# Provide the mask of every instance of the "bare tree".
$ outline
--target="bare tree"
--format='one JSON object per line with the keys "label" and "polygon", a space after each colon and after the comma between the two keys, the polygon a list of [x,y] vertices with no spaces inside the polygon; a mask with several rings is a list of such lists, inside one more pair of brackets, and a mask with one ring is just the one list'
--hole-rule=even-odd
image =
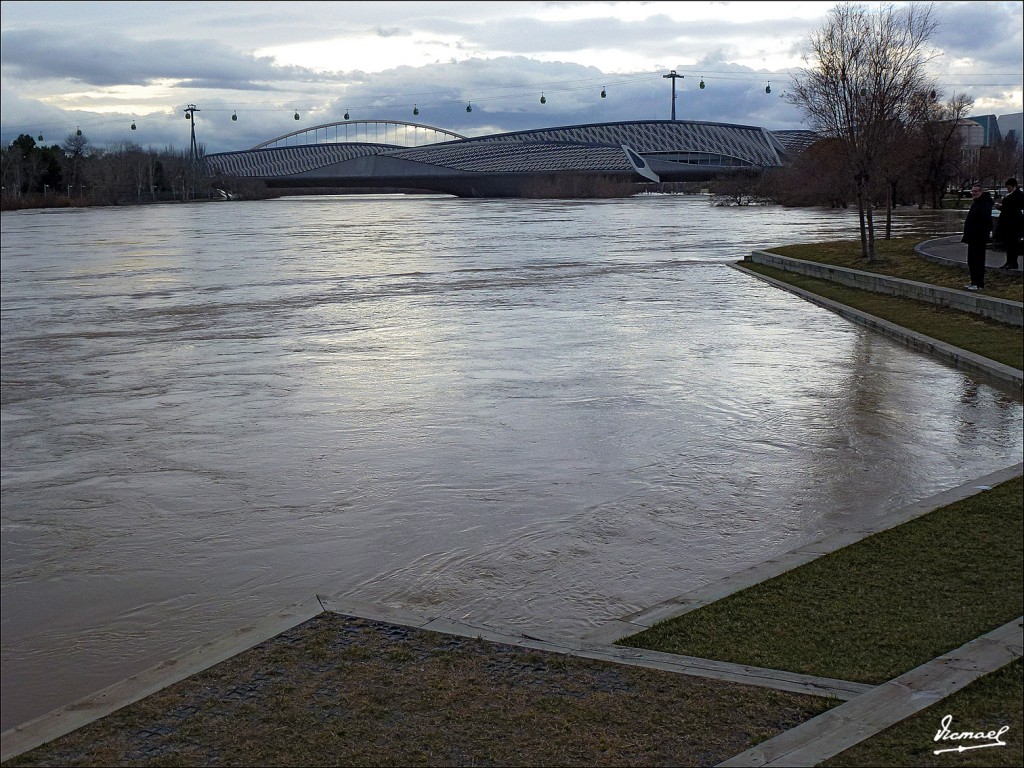
{"label": "bare tree", "polygon": [[871,262],[874,258],[874,228],[872,208],[872,184],[884,178],[883,168],[901,139],[901,127],[909,124],[914,116],[916,94],[933,90],[923,68],[931,56],[926,46],[936,27],[931,7],[912,3],[898,9],[886,4],[874,12],[861,5],[839,5],[832,9],[826,22],[809,40],[811,67],[799,70],[793,79],[793,88],[784,98],[801,110],[815,131],[840,140],[845,151],[848,168],[854,179],[860,216],[860,231],[863,257]]}
{"label": "bare tree", "polygon": [[963,137],[962,128],[967,114],[973,106],[973,99],[965,94],[954,94],[944,103],[937,91],[919,95],[919,117],[916,121],[916,129],[912,138],[917,150],[913,153],[917,160],[917,182],[920,206],[926,197],[930,197],[933,208],[941,207],[943,195],[950,181],[957,176],[957,169],[961,161]]}
{"label": "bare tree", "polygon": [[[897,200],[899,182],[913,168],[914,158],[905,151],[911,141],[912,131],[908,126],[901,124],[894,124],[878,154],[879,164],[878,180],[881,184],[881,194],[885,202],[885,219],[884,240],[891,240],[892,226],[892,212]],[[877,195],[872,195],[869,201],[869,206],[877,200]]]}
{"label": "bare tree", "polygon": [[1020,175],[1020,144],[1017,140],[1015,135],[1009,135],[989,146],[980,149],[976,179],[990,182],[990,186],[999,187],[1007,177]]}
{"label": "bare tree", "polygon": [[839,139],[825,138],[813,144],[797,156],[791,165],[776,169],[775,175],[779,177],[775,199],[786,206],[805,206],[826,204],[833,208],[846,208],[855,196],[852,178],[847,171],[848,167],[845,161],[845,151],[841,149]]}
{"label": "bare tree", "polygon": [[74,188],[78,188],[80,197],[82,192],[82,167],[89,150],[89,140],[80,132],[68,135],[62,145],[65,161],[65,179],[69,187],[69,195]]}
{"label": "bare tree", "polygon": [[92,146],[84,135],[78,132],[67,136],[60,146],[38,147],[34,138],[24,133],[6,147],[0,147],[0,176],[3,185],[0,204],[5,210],[49,200],[55,202],[58,193],[68,204],[72,200],[79,205],[113,205],[152,202],[169,198],[187,200],[209,196],[210,181],[201,162],[206,150],[200,145],[200,161],[193,161],[188,155],[169,147],[162,151],[145,149],[131,142],[115,144],[102,149]]}
{"label": "bare tree", "polygon": [[711,182],[710,186],[713,197],[712,204],[719,206],[744,206],[754,204],[767,204],[770,200],[770,196],[765,192],[768,186],[763,169],[733,171],[719,175]]}

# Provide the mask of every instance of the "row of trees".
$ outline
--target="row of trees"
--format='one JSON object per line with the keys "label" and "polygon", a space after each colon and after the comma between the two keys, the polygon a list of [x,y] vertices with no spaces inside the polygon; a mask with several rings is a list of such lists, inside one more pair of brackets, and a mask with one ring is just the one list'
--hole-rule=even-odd
{"label": "row of trees", "polygon": [[[962,133],[954,128],[959,121],[952,116],[947,122],[928,123],[906,131],[904,144],[886,167],[886,173],[868,180],[863,191],[865,204],[875,209],[898,205],[940,208],[950,190],[967,189],[974,180],[988,187],[1000,187],[1007,176],[1019,176],[1024,160],[1020,142],[1012,135],[989,147],[965,147]],[[857,185],[842,142],[835,138],[826,138],[811,146],[790,165],[767,174],[756,186],[759,195],[789,206],[828,205],[832,207],[846,207],[857,200]],[[937,105],[937,109],[952,109],[947,105]]]}
{"label": "row of trees", "polygon": [[[996,188],[1009,176],[1020,176],[1024,161],[1021,145],[1013,135],[990,147],[966,148],[960,127],[971,102],[961,95],[945,103],[931,97],[925,121],[902,129],[903,144],[887,160],[883,173],[869,177],[859,192],[846,145],[838,137],[825,138],[812,145],[790,165],[763,172],[734,170],[710,183],[717,204],[779,203],[793,207],[814,206],[848,207],[852,200],[863,205],[865,224],[874,210],[900,205],[941,207],[947,189],[965,187],[975,180]],[[105,149],[91,148],[84,136],[70,135],[63,145],[37,146],[31,136],[24,135],[2,150],[3,208],[133,203],[206,198],[217,185],[250,199],[274,196],[281,193],[268,190],[259,182],[245,179],[207,179],[199,166],[171,148],[158,153],[129,143]],[[529,196],[566,197],[624,196],[635,192],[635,186],[624,189],[586,190],[586,195],[563,184],[557,188],[536,188]]]}
{"label": "row of trees", "polygon": [[[809,126],[827,139],[809,150],[780,185],[785,188],[804,187],[808,196],[824,195],[832,204],[844,204],[852,196],[858,205],[863,258],[873,261],[875,232],[874,209],[880,197],[884,199],[888,215],[900,195],[938,207],[949,182],[992,177],[993,183],[1001,182],[999,170],[1019,168],[1019,148],[1008,142],[973,157],[962,148],[962,124],[974,101],[962,93],[943,101],[936,82],[924,72],[931,55],[928,44],[937,27],[932,5],[910,3],[898,8],[886,4],[874,11],[862,5],[838,5],[831,10],[824,26],[809,38],[809,68],[800,70],[786,99],[801,110]],[[886,233],[888,237],[891,219],[887,214]],[[790,194],[794,201],[802,199],[800,194]]]}
{"label": "row of trees", "polygon": [[61,145],[40,146],[32,136],[24,134],[0,150],[0,172],[2,176],[2,200],[4,208],[46,205],[103,205],[191,199],[208,196],[208,185],[202,175],[201,163],[193,162],[187,155],[169,148],[162,151],[145,150],[136,144],[128,143],[102,148],[92,146],[84,135],[76,133],[68,136]]}

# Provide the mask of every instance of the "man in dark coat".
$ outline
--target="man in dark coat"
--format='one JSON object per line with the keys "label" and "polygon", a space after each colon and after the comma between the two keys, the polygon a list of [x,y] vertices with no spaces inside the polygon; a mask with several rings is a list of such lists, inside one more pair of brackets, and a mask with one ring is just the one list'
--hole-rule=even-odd
{"label": "man in dark coat", "polygon": [[995,207],[1001,211],[998,220],[998,234],[1006,249],[1006,261],[999,269],[1017,269],[1024,232],[1024,194],[1019,187],[1016,178],[1008,178],[1005,183],[1008,193],[1002,201],[995,203]]}
{"label": "man in dark coat", "polygon": [[990,194],[982,189],[980,184],[973,184],[971,191],[973,200],[965,220],[962,241],[967,244],[967,261],[971,282],[965,289],[972,291],[983,290],[986,261],[986,248],[992,228],[992,214],[993,202]]}

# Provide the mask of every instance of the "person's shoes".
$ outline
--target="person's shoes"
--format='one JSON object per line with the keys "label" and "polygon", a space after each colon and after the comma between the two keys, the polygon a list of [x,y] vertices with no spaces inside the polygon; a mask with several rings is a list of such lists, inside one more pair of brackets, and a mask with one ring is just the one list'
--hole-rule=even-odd
{"label": "person's shoes", "polygon": [[972,284],[965,286],[965,289],[969,291],[976,291],[980,290],[980,287],[976,285]]}

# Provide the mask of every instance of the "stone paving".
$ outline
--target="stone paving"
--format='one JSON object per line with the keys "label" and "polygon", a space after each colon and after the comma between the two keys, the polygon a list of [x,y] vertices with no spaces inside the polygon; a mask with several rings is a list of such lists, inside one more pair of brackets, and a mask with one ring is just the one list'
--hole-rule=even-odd
{"label": "stone paving", "polygon": [[[926,241],[916,246],[915,251],[924,258],[937,263],[950,264],[960,264],[966,272],[967,245],[961,242],[961,235],[955,235]],[[1004,250],[996,250],[990,246],[986,251],[986,272],[999,269],[1006,262],[1006,255]],[[1024,257],[1018,260],[1018,270],[1011,270],[1020,273],[1024,264]]]}

